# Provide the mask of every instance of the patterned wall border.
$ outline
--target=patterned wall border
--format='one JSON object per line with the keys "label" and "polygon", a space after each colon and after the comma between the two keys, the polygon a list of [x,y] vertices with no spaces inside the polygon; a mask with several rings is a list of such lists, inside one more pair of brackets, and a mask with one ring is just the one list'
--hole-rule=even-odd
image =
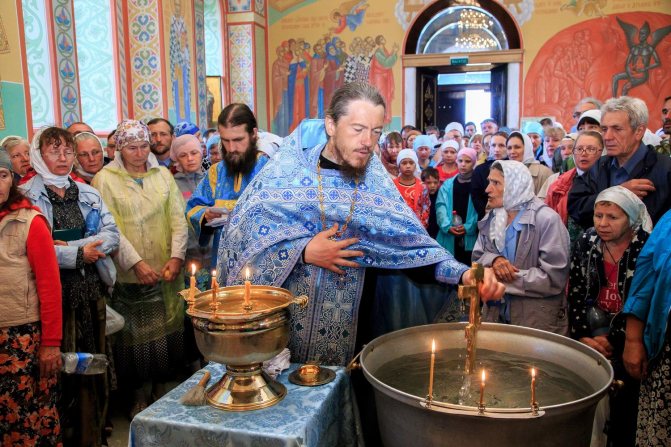
{"label": "patterned wall border", "polygon": [[251,12],[251,0],[228,0],[228,8],[227,13],[247,12]]}
{"label": "patterned wall border", "polygon": [[205,46],[205,34],[204,11],[204,0],[194,0],[195,44],[196,65],[195,70],[196,84],[197,106],[198,125],[202,127],[207,125],[207,104],[206,81]]}
{"label": "patterned wall border", "polygon": [[240,25],[229,25],[229,44],[230,78],[231,102],[239,102],[247,104],[254,110],[255,109],[254,98],[254,67],[253,24],[242,24]]}
{"label": "patterned wall border", "polygon": [[131,71],[131,95],[133,103],[134,119],[145,120],[158,116],[164,116],[163,98],[161,69],[160,26],[159,4],[158,0],[128,0],[129,48]]}
{"label": "patterned wall border", "polygon": [[255,12],[260,15],[265,17],[265,0],[254,0],[254,12]]}
{"label": "patterned wall border", "polygon": [[114,0],[114,5],[116,26],[115,39],[116,37],[117,56],[116,60],[119,89],[118,88],[120,102],[121,118],[129,117],[129,100],[127,86],[127,69],[126,46],[124,27],[124,19],[123,0]]}
{"label": "patterned wall border", "polygon": [[58,84],[58,95],[61,105],[61,122],[64,127],[81,120],[80,97],[76,55],[72,0],[55,0],[52,5],[54,38],[56,49],[56,65]]}

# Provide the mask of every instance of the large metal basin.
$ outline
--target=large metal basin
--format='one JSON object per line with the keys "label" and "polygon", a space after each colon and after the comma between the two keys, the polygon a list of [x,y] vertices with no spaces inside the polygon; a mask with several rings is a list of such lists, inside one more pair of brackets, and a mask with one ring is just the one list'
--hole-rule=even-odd
{"label": "large metal basin", "polygon": [[607,392],[613,380],[613,370],[608,360],[596,351],[574,340],[545,331],[510,325],[482,324],[477,337],[478,348],[520,355],[551,362],[569,368],[592,386],[592,394],[575,401],[544,407],[542,401],[539,415],[533,416],[530,409],[487,409],[484,415],[480,415],[477,408],[454,405],[432,405],[427,409],[425,400],[390,387],[377,379],[376,374],[384,364],[399,357],[425,352],[433,339],[441,339],[441,346],[456,348],[465,346],[464,333],[465,322],[421,326],[397,331],[377,338],[365,347],[361,355],[361,365],[365,376],[374,388],[380,430],[384,445],[388,447],[425,446],[475,446],[498,447],[515,446],[574,447],[589,446],[596,406]]}

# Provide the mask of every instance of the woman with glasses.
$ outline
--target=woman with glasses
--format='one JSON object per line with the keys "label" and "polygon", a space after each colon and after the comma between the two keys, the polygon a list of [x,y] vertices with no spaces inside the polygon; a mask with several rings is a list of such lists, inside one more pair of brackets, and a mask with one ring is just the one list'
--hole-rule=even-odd
{"label": "woman with glasses", "polygon": [[571,242],[576,241],[582,232],[582,228],[570,218],[567,207],[568,203],[568,196],[571,189],[576,178],[585,174],[598,161],[602,154],[604,146],[603,138],[600,133],[593,131],[582,131],[577,135],[573,148],[573,160],[576,166],[562,174],[549,186],[545,200],[546,204],[555,210],[561,217],[564,224],[568,229]]}
{"label": "woman with glasses", "polygon": [[[119,246],[119,233],[112,216],[103,202],[98,191],[84,183],[75,182],[69,177],[75,161],[74,141],[70,133],[58,127],[50,127],[35,135],[31,149],[31,163],[36,174],[21,187],[27,198],[42,211],[51,228],[59,267],[62,289],[63,338],[61,348],[63,352],[106,353],[105,332],[106,311],[105,299],[108,295],[108,289],[114,285],[116,272],[109,255]],[[90,376],[82,375],[65,375],[62,379],[62,395],[59,407],[65,445],[98,446],[103,444],[103,426],[107,404],[107,374]]]}
{"label": "woman with glasses", "polygon": [[104,154],[101,142],[96,135],[88,132],[81,132],[74,137],[74,142],[76,158],[75,159],[75,168],[80,177],[86,182],[90,184],[93,177],[104,167]]}
{"label": "woman with glasses", "polygon": [[595,349],[611,360],[615,373],[615,379],[624,381],[624,385],[610,400],[610,421],[608,425],[608,445],[630,446],[635,444],[637,407],[640,382],[626,372],[622,359],[625,345],[625,317],[622,310],[628,298],[632,279],[635,273],[639,255],[652,229],[652,222],[644,204],[635,194],[620,185],[603,190],[597,197],[594,206],[594,227],[587,230],[576,242],[571,258],[568,301],[571,337]]}
{"label": "woman with glasses", "polygon": [[165,384],[172,376],[173,369],[182,366],[184,305],[177,292],[184,287],[182,271],[188,236],[183,197],[171,173],[160,165],[150,149],[150,134],[146,125],[136,120],[124,120],[119,124],[116,134],[117,156],[94,177],[92,185],[98,189],[113,215],[122,234],[120,249],[114,260],[120,272],[110,305],[125,317],[126,324],[119,334],[115,348],[115,358],[120,387],[124,387],[134,395],[130,414],[131,418],[149,404],[143,388],[144,382],[152,382],[152,396],[159,399],[165,392]]}

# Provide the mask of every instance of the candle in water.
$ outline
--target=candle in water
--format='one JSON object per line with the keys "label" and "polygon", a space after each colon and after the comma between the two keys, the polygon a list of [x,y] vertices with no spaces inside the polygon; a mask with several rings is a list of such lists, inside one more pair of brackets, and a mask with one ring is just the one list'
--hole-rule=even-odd
{"label": "candle in water", "polygon": [[535,368],[532,367],[531,372],[531,407],[533,407],[536,402],[536,391],[535,387],[536,377],[536,373]]}
{"label": "candle in water", "polygon": [[479,403],[480,407],[484,407],[484,399],[485,379],[485,371],[486,370],[482,369],[481,377],[480,392],[480,396]]}
{"label": "candle in water", "polygon": [[250,306],[251,290],[250,274],[249,267],[246,267],[245,272],[245,277],[244,288],[245,286],[244,295],[244,305],[246,306]]}
{"label": "candle in water", "polygon": [[428,395],[429,399],[432,399],[433,395],[434,370],[435,356],[435,340],[436,339],[432,340],[431,354],[430,365],[429,382],[429,386]]}
{"label": "candle in water", "polygon": [[212,306],[216,306],[218,304],[217,300],[218,284],[216,277],[217,277],[217,273],[214,269],[212,272],[212,280],[211,284],[212,294]]}

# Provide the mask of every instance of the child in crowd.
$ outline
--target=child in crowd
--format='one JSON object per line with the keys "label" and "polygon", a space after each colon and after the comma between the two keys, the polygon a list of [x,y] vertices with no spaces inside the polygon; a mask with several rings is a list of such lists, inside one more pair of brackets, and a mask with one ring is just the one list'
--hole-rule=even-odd
{"label": "child in crowd", "polygon": [[418,159],[414,150],[409,149],[405,149],[399,152],[397,159],[397,164],[399,168],[399,176],[393,180],[395,184],[408,206],[412,209],[417,216],[424,227],[428,227],[428,222],[430,210],[430,202],[428,190],[419,178]]}
{"label": "child in crowd", "polygon": [[437,221],[436,210],[437,197],[440,184],[440,176],[437,169],[430,167],[422,171],[421,178],[428,191],[430,202],[430,208],[427,231],[432,238],[436,239],[439,229]]}
{"label": "child in crowd", "polygon": [[454,140],[448,140],[442,143],[441,148],[442,159],[436,167],[439,174],[440,184],[441,184],[448,179],[454,177],[459,173],[457,165],[457,155],[459,148],[458,142]]}
{"label": "child in crowd", "polygon": [[398,167],[396,162],[398,154],[403,148],[403,140],[401,134],[397,132],[391,132],[386,136],[384,145],[381,149],[380,157],[385,168],[393,178],[398,177]]}
{"label": "child in crowd", "polygon": [[426,169],[427,167],[431,167],[431,150],[434,144],[432,140],[429,136],[425,135],[419,135],[414,139],[413,144],[413,148],[417,156],[417,163],[420,170]]}
{"label": "child in crowd", "polygon": [[[436,239],[440,244],[454,255],[457,260],[468,265],[470,264],[472,251],[477,238],[477,213],[473,205],[470,192],[472,175],[477,159],[477,152],[471,148],[463,148],[457,155],[458,175],[450,178],[444,182],[439,191],[436,206],[436,213],[438,225],[440,230]],[[461,223],[453,222],[456,216],[462,219]]]}

